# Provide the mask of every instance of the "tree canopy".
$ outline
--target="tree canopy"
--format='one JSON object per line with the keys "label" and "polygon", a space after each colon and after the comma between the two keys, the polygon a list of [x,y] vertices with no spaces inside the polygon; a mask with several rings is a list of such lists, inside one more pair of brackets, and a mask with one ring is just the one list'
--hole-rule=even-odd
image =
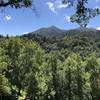
{"label": "tree canopy", "polygon": [[100,98],[100,45],[100,36],[98,31],[97,36],[96,36],[90,33],[82,33],[77,32],[75,36],[75,31],[72,31],[72,35],[71,32],[60,39],[58,37],[58,40],[54,38],[50,39],[37,36],[23,37],[8,37],[8,36],[5,38],[1,37],[0,40],[0,100],[12,100],[44,100],[99,100]]}
{"label": "tree canopy", "polygon": [[5,7],[9,6],[17,8],[26,7],[30,7],[32,5],[32,1],[30,0],[0,0],[0,7]]}
{"label": "tree canopy", "polygon": [[86,27],[88,24],[90,19],[95,17],[100,14],[100,8],[88,8],[87,3],[88,5],[89,0],[63,0],[62,3],[64,4],[68,4],[69,6],[70,7],[74,5],[75,3],[76,7],[76,11],[74,15],[70,17],[72,24],[74,22],[78,23],[81,27]]}

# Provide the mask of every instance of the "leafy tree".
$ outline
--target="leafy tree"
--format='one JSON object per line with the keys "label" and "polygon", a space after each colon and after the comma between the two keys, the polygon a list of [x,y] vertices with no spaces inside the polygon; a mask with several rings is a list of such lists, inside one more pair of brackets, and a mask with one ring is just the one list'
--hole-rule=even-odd
{"label": "leafy tree", "polygon": [[9,97],[11,93],[11,89],[9,87],[10,83],[9,83],[7,78],[5,77],[5,73],[4,72],[6,69],[8,64],[7,63],[6,55],[5,54],[5,50],[1,48],[0,49],[0,99],[5,99],[9,98],[10,99]]}
{"label": "leafy tree", "polygon": [[[67,0],[63,0],[62,3],[70,5],[69,6],[69,7],[74,5],[74,2],[76,5],[76,11],[74,15],[72,16],[71,16],[70,20],[71,18],[71,22],[75,22],[79,24],[80,26],[85,27],[86,27],[89,22],[90,19],[95,17],[96,16],[100,14],[100,9],[98,8],[93,8],[95,9],[91,8],[89,8],[85,5],[88,4],[89,0]],[[78,1],[76,2],[74,1]]]}
{"label": "leafy tree", "polygon": [[[11,87],[10,87],[12,91],[12,93],[17,94],[19,96],[21,96],[21,91],[28,91],[25,93],[29,96],[28,97],[32,98],[32,99],[36,97],[36,94],[38,90],[38,84],[35,82],[37,82],[36,75],[36,71],[37,73],[39,69],[38,69],[42,62],[42,56],[41,58],[42,52],[42,50],[38,47],[37,43],[36,45],[33,41],[27,41],[27,42],[24,40],[17,38],[11,38],[13,39],[9,38],[7,43],[5,47],[6,52],[6,56],[7,56],[9,62],[5,73],[6,75],[6,79],[7,77],[10,83],[11,83]],[[15,92],[15,93],[13,92],[14,90]]]}
{"label": "leafy tree", "polygon": [[30,0],[0,0],[0,7],[5,7],[9,6],[17,8],[26,7],[30,7],[32,5],[32,1]]}
{"label": "leafy tree", "polygon": [[31,100],[35,100],[39,99],[39,91],[41,91],[42,85],[41,87],[41,83],[43,83],[43,82],[39,80],[43,78],[41,73],[42,71],[43,65],[42,67],[43,59],[43,55],[44,55],[43,51],[39,48],[37,44],[36,44],[31,41],[29,42],[28,42],[25,44],[26,48],[25,46],[23,53],[24,51],[23,62],[24,65],[23,65],[26,71],[24,72],[26,73],[25,76],[25,80],[26,86],[25,86],[27,94],[27,97],[31,98],[29,99]]}
{"label": "leafy tree", "polygon": [[65,85],[66,92],[65,90],[66,95],[65,93],[67,99],[70,100],[74,100],[75,99],[80,100],[84,100],[83,96],[84,92],[83,93],[84,81],[84,77],[83,76],[85,72],[84,68],[85,69],[83,62],[78,54],[71,54],[66,60],[65,62],[66,66],[66,74],[65,72],[66,86]]}
{"label": "leafy tree", "polygon": [[59,88],[59,81],[57,73],[57,61],[56,57],[53,56],[51,59],[52,64],[51,62],[52,72],[52,80],[53,88],[55,92],[54,100],[56,100],[60,99],[60,95],[59,91],[60,93]]}
{"label": "leafy tree", "polygon": [[92,100],[99,100],[100,96],[100,85],[99,87],[100,81],[100,62],[99,64],[100,58],[98,59],[95,54],[91,54],[93,55],[89,58],[88,57],[86,71],[88,71],[90,74],[90,83],[91,89],[90,93]]}
{"label": "leafy tree", "polygon": [[[11,99],[9,100],[22,100],[24,96],[26,98],[24,99],[37,100],[99,100],[100,96],[100,57],[99,52],[97,52],[93,49],[92,53],[95,52],[93,55],[90,51],[87,56],[82,56],[79,51],[80,51],[77,46],[77,52],[71,51],[71,49],[63,49],[54,51],[50,51],[49,53],[45,52],[39,47],[38,43],[35,42],[31,40],[26,39],[14,38],[8,37],[10,38],[4,38],[0,39],[0,95],[1,93],[0,98],[1,100],[1,96],[5,100],[9,98]],[[71,47],[78,44],[78,45],[80,47],[79,43],[80,44],[84,44],[83,40],[87,40],[82,38],[82,43],[70,37],[71,38],[67,40],[67,43],[72,44]],[[96,45],[90,41],[89,45],[86,43],[87,46],[92,45]],[[66,38],[68,38],[69,37],[65,37],[63,41],[66,42]],[[87,51],[86,49],[85,52]]]}

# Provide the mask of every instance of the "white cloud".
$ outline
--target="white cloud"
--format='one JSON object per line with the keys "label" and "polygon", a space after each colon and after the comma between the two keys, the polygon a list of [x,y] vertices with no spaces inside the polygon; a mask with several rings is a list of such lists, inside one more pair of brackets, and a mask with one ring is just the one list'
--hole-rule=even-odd
{"label": "white cloud", "polygon": [[100,30],[100,27],[95,28],[98,30]]}
{"label": "white cloud", "polygon": [[12,19],[10,15],[5,15],[5,17],[4,18],[8,21]]}
{"label": "white cloud", "polygon": [[57,7],[59,8],[65,8],[69,6],[67,5],[62,4]]}
{"label": "white cloud", "polygon": [[65,18],[67,22],[72,22],[70,20],[70,16],[66,16]]}
{"label": "white cloud", "polygon": [[48,7],[52,12],[57,14],[57,10],[64,8],[70,7],[68,6],[71,4],[62,4],[62,0],[55,0],[55,2],[46,2],[46,5],[48,5]]}
{"label": "white cloud", "polygon": [[53,12],[57,14],[56,9],[54,5],[54,3],[50,2],[45,3],[47,4],[49,9]]}

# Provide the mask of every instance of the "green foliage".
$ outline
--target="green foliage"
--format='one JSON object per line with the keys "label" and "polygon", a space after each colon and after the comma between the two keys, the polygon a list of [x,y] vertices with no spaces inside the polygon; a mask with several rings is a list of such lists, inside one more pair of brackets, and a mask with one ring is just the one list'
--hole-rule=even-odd
{"label": "green foliage", "polygon": [[100,11],[99,7],[97,8],[88,8],[87,5],[89,1],[90,0],[62,0],[62,3],[65,4],[69,5],[69,7],[74,5],[75,2],[76,6],[76,10],[75,14],[70,17],[72,24],[74,22],[78,23],[81,27],[86,27],[88,24],[91,18],[93,18],[97,16],[98,15],[100,15]]}
{"label": "green foliage", "polygon": [[0,7],[7,7],[8,6],[16,8],[27,7],[33,6],[32,5],[32,1],[30,0],[3,0],[1,1],[0,2]]}
{"label": "green foliage", "polygon": [[11,93],[11,89],[9,87],[10,85],[7,78],[5,76],[5,72],[4,72],[7,68],[7,64],[8,66],[7,61],[6,57],[7,57],[5,54],[5,50],[1,48],[0,49],[0,94],[2,94],[6,96],[9,96]]}
{"label": "green foliage", "polygon": [[[48,38],[46,34],[45,38],[44,35],[43,36],[41,32],[40,33],[41,35],[36,34],[38,33],[35,34],[35,32],[21,36],[21,38],[28,39],[38,42],[43,49],[44,49],[46,53],[53,51],[60,51],[60,54],[61,52],[63,56],[61,56],[61,58],[68,55],[68,54],[72,52],[77,53],[79,53],[82,57],[83,55],[83,58],[87,56],[93,52],[96,52],[99,56],[100,54],[100,45],[99,47],[100,42],[99,44],[100,38],[100,31],[98,31],[94,29],[82,28],[77,28],[79,29],[75,29],[66,31],[63,30],[60,34],[61,35],[57,34],[59,35],[55,37],[52,37]],[[46,31],[48,30],[47,34],[51,35],[49,33],[49,32],[51,28],[47,28]],[[58,28],[54,29],[56,30]],[[58,31],[56,31],[54,31],[56,32]],[[64,35],[63,33],[64,31]],[[61,34],[62,32],[62,36]]]}
{"label": "green foliage", "polygon": [[[63,40],[55,40],[50,42],[52,48],[52,43],[56,49],[57,48],[59,47],[59,49],[48,51],[50,52],[44,52],[47,50],[41,48],[38,43],[32,40],[25,39],[19,38],[10,38],[12,37],[6,38],[1,38],[0,41],[0,94],[0,98],[10,98],[10,100],[21,100],[25,97],[26,99],[33,100],[99,100],[100,96],[100,56],[98,55],[100,51],[97,44],[99,44],[99,39],[96,43],[92,37],[89,42],[88,37],[76,36],[71,35],[69,36],[65,36],[61,38]],[[64,45],[59,44],[61,43],[60,42],[64,44]],[[85,49],[80,49],[80,48],[84,48]],[[49,45],[49,43],[45,45]],[[64,46],[66,43],[66,47]]]}

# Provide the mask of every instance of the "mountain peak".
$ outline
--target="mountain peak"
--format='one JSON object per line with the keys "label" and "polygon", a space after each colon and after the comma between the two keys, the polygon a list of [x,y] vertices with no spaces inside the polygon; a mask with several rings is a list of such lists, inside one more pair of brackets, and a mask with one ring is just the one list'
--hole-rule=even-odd
{"label": "mountain peak", "polygon": [[[29,35],[34,35],[34,34],[49,38],[56,37],[58,38],[59,37],[64,35],[62,34],[66,35],[64,34],[71,35],[76,35],[81,33],[81,35],[90,35],[88,36],[92,35],[90,36],[95,36],[97,31],[97,30],[93,28],[89,28],[79,27],[74,29],[68,30],[61,29],[55,26],[49,26],[51,27],[47,27],[41,28],[33,32],[29,33]],[[27,35],[28,35],[28,34],[27,33]]]}
{"label": "mountain peak", "polygon": [[50,26],[49,28],[54,29],[57,28],[55,29],[59,29],[55,26]]}
{"label": "mountain peak", "polygon": [[51,26],[49,27],[41,28],[31,33],[32,34],[36,34],[41,35],[47,37],[55,37],[60,36],[64,31],[65,33],[65,30],[58,28],[55,26]]}

